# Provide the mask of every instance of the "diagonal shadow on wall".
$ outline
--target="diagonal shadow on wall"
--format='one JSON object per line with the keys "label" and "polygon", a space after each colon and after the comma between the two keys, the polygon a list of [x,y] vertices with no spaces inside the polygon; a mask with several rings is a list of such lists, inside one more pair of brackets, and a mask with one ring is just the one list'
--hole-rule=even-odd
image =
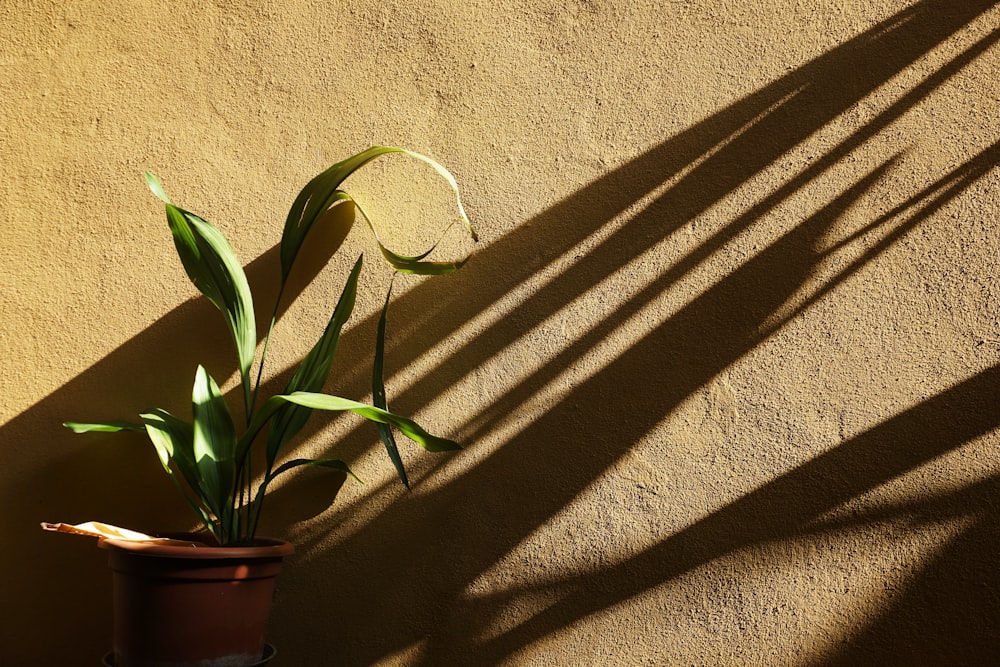
{"label": "diagonal shadow on wall", "polygon": [[[425,283],[394,305],[391,351],[396,366],[403,366],[451,331],[498,303],[507,294],[634,204],[680,174],[685,174],[642,215],[636,217],[520,305],[510,317],[489,327],[411,390],[392,399],[404,412],[447,390],[465,376],[636,257],[695,218],[821,128],[995,2],[942,3],[922,2],[669,140],[605,176],[497,242],[471,262],[460,279]],[[920,84],[873,120],[719,232],[707,242],[658,276],[656,284],[608,315],[605,328],[596,329],[570,347],[497,406],[497,414],[545,383],[619,324],[762,217],[823,174],[898,118],[1000,39],[995,31]],[[366,366],[339,367],[339,383],[363,392],[368,383]],[[374,322],[361,324],[347,344],[364,349]],[[469,441],[492,421],[485,414],[466,435]],[[356,454],[371,441],[366,437],[354,443]]]}
{"label": "diagonal shadow on wall", "polygon": [[[474,641],[504,609],[500,601],[470,602],[464,593],[473,581],[595,481],[692,392],[761,343],[773,329],[772,317],[804,283],[822,258],[818,241],[842,213],[874,186],[892,166],[887,162],[669,319],[464,476],[391,511],[351,535],[335,550],[312,552],[306,545],[300,568],[350,574],[326,585],[308,578],[314,602],[279,634],[329,637],[328,618],[338,629],[325,648],[348,664],[369,664],[423,641],[423,664],[492,664],[551,633],[671,579],[691,567],[760,540],[778,539],[834,507],[997,426],[986,400],[997,390],[993,371],[909,411],[774,482],[634,558],[569,582],[560,601],[502,637],[479,644]],[[557,224],[570,238],[545,256],[557,256],[661,183],[695,165],[643,212],[496,325],[411,389],[412,396],[430,396],[444,389],[608,275],[726,195],[994,3],[923,2],[611,173],[489,249],[471,285],[488,290],[474,298],[428,283],[401,300],[397,320],[430,313],[399,347],[397,355],[405,358],[430,345],[438,333],[457,327],[528,275],[499,279],[511,258],[537,254],[540,227]],[[883,129],[996,41],[994,33],[933,75],[872,122],[680,262],[665,270],[649,288],[545,367],[497,401],[495,410],[470,426],[472,434],[488,428],[625,319],[773,207]],[[993,147],[869,227],[884,230],[883,240],[819,291],[825,294],[997,164],[997,147]],[[953,404],[977,405],[963,430],[924,430],[924,422],[957,417]],[[384,622],[404,609],[408,625],[387,631]],[[916,446],[896,446],[903,435],[915,437]],[[438,545],[427,552],[411,552],[408,545]],[[448,508],[466,506],[468,514],[458,517]],[[316,618],[316,624],[301,627],[302,618]]]}
{"label": "diagonal shadow on wall", "polygon": [[[468,664],[490,664],[548,634],[735,551],[769,541],[797,539],[812,533],[819,516],[1000,426],[995,397],[1000,389],[1000,368],[995,367],[915,407],[747,495],[635,557],[556,586],[546,593],[564,598],[510,633],[476,648],[479,654],[466,647],[461,655],[474,656]],[[977,664],[1000,649],[991,629],[1000,621],[1000,604],[984,582],[995,582],[992,565],[995,546],[990,540],[972,538],[996,529],[981,508],[996,504],[987,493],[995,485],[979,485],[985,488],[939,501],[931,509],[939,521],[953,515],[980,517],[957,547],[964,557],[960,564],[964,586],[950,587],[950,596],[938,595],[935,616],[915,619],[912,611],[867,637],[869,643],[840,664],[876,664],[887,655],[910,655],[910,664]],[[884,165],[671,319],[653,339],[642,342],[645,347],[670,341],[699,340],[700,323],[710,320],[719,332],[748,331],[785,295],[784,289],[763,289],[774,277],[782,287],[809,275],[809,265],[821,256],[810,251],[825,230],[862,192],[877,182]],[[1000,146],[995,145],[881,218],[920,207],[832,281],[816,292],[822,294],[941,207],[1000,163]],[[652,356],[652,348],[635,347],[599,381],[621,387],[648,372],[643,367]],[[465,609],[465,618],[480,620],[474,629],[481,632],[509,601],[490,600],[487,610]],[[734,317],[734,305],[753,292],[753,304],[762,308],[743,320]],[[674,406],[693,388],[673,385],[674,394],[657,393],[657,399]],[[725,340],[709,340],[707,350],[726,350]],[[630,395],[642,411],[653,406]],[[953,554],[945,554],[940,560],[958,565]],[[736,354],[744,346],[739,340],[729,349]],[[671,371],[683,370],[685,362],[673,363]],[[453,655],[436,654],[429,664]],[[852,522],[862,526],[866,520],[859,517]],[[686,371],[672,377],[690,377]],[[938,572],[952,573],[939,565]]]}
{"label": "diagonal shadow on wall", "polygon": [[[645,196],[685,170],[687,174],[650,208],[516,308],[510,316],[479,333],[474,342],[453,353],[445,364],[401,394],[393,396],[393,404],[404,413],[412,412],[430,396],[439,395],[599,282],[612,275],[634,257],[678,229],[898,72],[992,3],[977,2],[961,5],[924,1],[664,143],[604,177],[492,245],[465,269],[461,280],[434,281],[420,286],[394,305],[390,356],[395,367],[404,366],[447,334],[499,302],[509,292]],[[727,242],[841,161],[998,41],[1000,33],[992,33],[921,83],[874,119],[711,238],[658,277],[654,284],[607,316],[603,323],[563,350],[530,379],[509,392],[491,413],[483,413],[466,427],[462,440],[472,441],[593,346],[662,291],[703,262]],[[350,396],[367,391],[368,367],[338,364],[337,389]],[[344,348],[367,350],[375,323],[370,319],[345,336]],[[370,445],[369,433],[338,443],[338,455],[351,460]]]}
{"label": "diagonal shadow on wall", "polygon": [[[554,631],[621,602],[723,556],[767,541],[799,539],[813,534],[822,515],[875,488],[1000,426],[994,400],[1000,390],[1000,367],[994,367],[914,407],[750,493],[638,555],[563,584],[560,601],[500,638],[479,647],[468,664],[491,664]],[[937,598],[930,614],[886,614],[895,621],[878,624],[835,664],[876,665],[888,655],[895,655],[893,664],[992,664],[985,659],[1000,656],[1000,641],[993,632],[1000,619],[1000,601],[991,587],[998,582],[993,566],[997,543],[987,538],[996,532],[996,524],[983,509],[995,507],[993,482],[922,509],[941,521],[953,515],[978,517],[977,524],[952,546],[959,553],[943,554],[932,576],[931,582],[940,590],[942,577],[955,585]],[[865,517],[853,517],[851,525],[864,525]]]}
{"label": "diagonal shadow on wall", "polygon": [[[956,519],[966,523],[963,530],[920,568],[914,580],[907,582],[860,632],[845,638],[831,656],[817,663],[820,667],[839,667],[892,664],[943,667],[954,665],[990,665],[1000,663],[1000,641],[994,632],[1000,621],[1000,574],[995,566],[1000,554],[1000,528],[997,518],[1000,478],[993,476],[981,482],[969,484],[960,490],[880,512],[867,513],[853,518],[855,525],[879,524],[890,521],[914,527]],[[940,425],[955,417],[963,420],[966,407],[958,402],[972,398],[974,407],[988,408],[989,396],[973,393],[979,391],[998,393],[995,367],[991,384],[969,385],[947,395],[952,401],[940,415],[917,409]],[[987,420],[981,427],[992,428]]]}
{"label": "diagonal shadow on wall", "polygon": [[[669,411],[695,389],[700,378],[746,351],[748,341],[734,332],[755,336],[759,326],[808,274],[816,260],[815,243],[847,207],[877,182],[890,165],[886,164],[682,310],[648,337],[466,475],[417,503],[401,506],[353,535],[335,551],[310,554],[308,569],[351,573],[351,582],[338,581],[316,599],[318,619],[331,611],[345,637],[376,637],[389,644],[336,646],[347,664],[368,664],[405,637],[414,642],[431,637],[423,664],[493,664],[549,634],[664,583],[700,565],[760,542],[800,537],[825,512],[1000,425],[1000,417],[991,407],[998,388],[996,368],[916,407],[770,483],[633,558],[551,587],[546,593],[560,601],[499,638],[479,644],[464,639],[481,636],[513,602],[509,599],[469,600],[463,588],[559,509],[546,503],[558,499],[567,502],[622,454],[617,445],[597,446],[591,434],[606,432],[606,413],[574,407],[600,404],[624,386],[639,385],[648,391],[624,394],[615,406],[614,429],[621,442],[636,442],[661,409]],[[939,194],[886,238],[914,226],[998,162],[996,146],[942,180],[952,186],[927,189]],[[396,604],[427,623],[409,635],[399,630],[389,638],[364,623],[392,614]],[[459,526],[438,524],[439,515],[455,521],[448,508],[459,505],[474,508],[475,519]],[[407,544],[428,544],[428,532],[441,547],[426,553],[407,552]],[[999,610],[982,605],[972,608],[982,618]],[[372,580],[380,582],[375,598],[364,595]],[[447,552],[446,571],[434,567]],[[659,385],[647,380],[666,376]]]}

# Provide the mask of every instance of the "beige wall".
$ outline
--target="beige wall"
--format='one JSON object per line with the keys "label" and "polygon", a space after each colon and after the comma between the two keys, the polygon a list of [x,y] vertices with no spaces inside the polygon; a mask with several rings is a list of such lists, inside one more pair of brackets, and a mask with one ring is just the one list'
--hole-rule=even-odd
{"label": "beige wall", "polygon": [[[997,9],[991,0],[429,1],[243,2],[8,1],[0,4],[0,372],[1,664],[91,665],[110,644],[109,575],[93,542],[39,532],[39,520],[104,520],[141,529],[184,528],[190,521],[142,439],[71,436],[61,420],[126,417],[152,405],[181,406],[199,360],[223,378],[232,372],[226,336],[179,269],[160,208],[141,182],[144,168],[157,172],[174,199],[223,227],[257,281],[273,272],[280,225],[297,188],[328,164],[374,143],[402,145],[433,155],[455,171],[482,239],[473,262],[456,277],[404,283],[392,311],[390,405],[467,444],[457,456],[404,455],[418,482],[405,494],[369,429],[345,418],[300,443],[300,453],[331,451],[352,463],[365,485],[304,473],[276,493],[269,531],[296,541],[300,550],[283,575],[271,634],[285,665],[368,664],[743,665],[986,664],[1000,652],[1000,578],[997,574],[1000,359]],[[360,227],[281,323],[273,371],[286,369],[306,350],[357,252],[374,249]],[[330,390],[363,398],[374,316],[385,275],[372,272]],[[385,214],[419,201],[422,172],[395,160],[352,183]]]}

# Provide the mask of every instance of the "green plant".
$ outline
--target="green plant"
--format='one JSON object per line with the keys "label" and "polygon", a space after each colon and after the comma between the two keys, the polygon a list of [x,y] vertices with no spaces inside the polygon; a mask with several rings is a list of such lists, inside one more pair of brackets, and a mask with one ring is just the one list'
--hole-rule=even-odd
{"label": "green plant", "polygon": [[[363,259],[358,258],[323,334],[298,366],[283,392],[257,404],[263,370],[280,303],[293,265],[310,232],[330,208],[347,203],[354,205],[375,236],[381,255],[396,272],[436,276],[456,271],[466,261],[442,262],[426,260],[435,247],[417,256],[403,256],[384,247],[370,218],[340,186],[347,177],[372,160],[390,153],[403,154],[430,164],[454,189],[460,220],[475,241],[476,236],[464,212],[456,182],[446,169],[428,157],[400,148],[376,146],[340,162],[313,178],[296,197],[284,226],[280,248],[281,282],[254,379],[257,337],[252,296],[244,271],[228,241],[216,227],[194,214],[171,203],[157,178],[148,172],[145,176],[152,192],[163,201],[177,251],[190,280],[223,313],[235,343],[246,423],[239,432],[217,383],[201,365],[197,368],[192,395],[192,421],[187,422],[159,408],[141,413],[139,422],[63,423],[74,432],[146,431],[163,467],[208,530],[222,546],[253,542],[269,484],[282,473],[301,466],[322,466],[353,474],[343,461],[332,459],[294,459],[277,464],[284,447],[303,427],[313,410],[354,412],[376,423],[382,441],[404,485],[410,486],[393,436],[393,427],[432,452],[459,449],[456,442],[431,435],[411,420],[387,411],[383,374],[386,313],[393,286],[390,282],[378,326],[373,361],[373,406],[321,392],[330,372],[341,329],[353,311]],[[263,468],[254,464],[255,443],[265,430]],[[262,472],[261,481],[255,486],[254,472]]]}

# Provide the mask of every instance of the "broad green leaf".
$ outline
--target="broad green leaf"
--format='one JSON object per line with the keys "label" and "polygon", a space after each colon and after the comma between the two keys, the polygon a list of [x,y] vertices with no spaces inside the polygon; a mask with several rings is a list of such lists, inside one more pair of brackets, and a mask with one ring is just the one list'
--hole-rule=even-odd
{"label": "broad green leaf", "polygon": [[205,499],[212,512],[225,524],[228,516],[232,512],[234,487],[236,478],[235,456],[236,450],[236,433],[231,416],[217,384],[203,367],[199,365],[192,394],[193,440],[192,451],[199,475],[204,485]]}
{"label": "broad green leaf", "polygon": [[[193,456],[193,427],[162,409],[157,409],[141,415],[146,426],[147,433],[156,450],[163,467],[185,500],[199,516],[206,527],[221,541],[222,537],[218,524],[213,521],[209,513],[207,500],[204,495],[202,480]],[[180,483],[171,466],[171,462],[186,482],[187,488]],[[190,492],[197,494],[196,498],[191,497]]]}
{"label": "broad green leaf", "polygon": [[89,432],[110,432],[131,431],[144,431],[145,427],[141,424],[137,424],[125,421],[110,421],[112,422],[93,423],[71,422],[64,422],[62,425],[77,434]]}
{"label": "broad green leaf", "polygon": [[[377,327],[375,354],[373,362],[373,377],[372,381],[373,402],[374,406],[383,410],[388,410],[384,380],[384,350],[387,313],[392,291],[392,283],[390,283]],[[393,434],[391,425],[387,423],[375,422],[381,439],[400,479],[406,488],[410,488],[409,481]]]}
{"label": "broad green leaf", "polygon": [[187,274],[195,285],[224,315],[235,343],[246,405],[250,403],[250,369],[253,363],[257,343],[255,318],[251,292],[243,268],[229,243],[218,229],[198,216],[170,203],[155,176],[147,174],[147,182],[154,194],[164,200],[168,222],[173,235],[176,249]]}
{"label": "broad green leaf", "polygon": [[172,461],[181,475],[194,492],[202,494],[203,490],[200,476],[193,453],[193,426],[160,408],[141,414],[146,431],[156,450],[162,464],[167,467]]}
{"label": "broad green leaf", "polygon": [[[192,445],[193,431],[191,425],[184,422],[174,417],[164,410],[158,409],[141,415],[145,425],[144,427],[153,445],[164,468],[168,469],[172,460],[183,458],[182,452],[188,452],[192,465],[194,460],[190,456]],[[179,465],[180,470],[189,481],[197,480],[196,470],[187,468],[183,465]]]}
{"label": "broad green leaf", "polygon": [[[252,296],[246,276],[238,259],[228,242],[218,229],[196,216],[188,215],[187,219],[205,251],[202,255],[204,266],[208,273],[213,289],[217,289],[222,301],[216,304],[226,317],[237,350],[245,400],[250,396],[250,369],[253,364],[257,340],[255,316]],[[201,290],[208,296],[209,291]]]}

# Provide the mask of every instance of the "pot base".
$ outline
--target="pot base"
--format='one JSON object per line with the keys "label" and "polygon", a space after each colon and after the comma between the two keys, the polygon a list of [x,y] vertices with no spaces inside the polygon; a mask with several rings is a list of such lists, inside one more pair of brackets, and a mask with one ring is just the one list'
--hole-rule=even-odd
{"label": "pot base", "polygon": [[[274,646],[270,644],[265,644],[264,652],[260,660],[244,667],[261,667],[268,664],[277,653],[277,652]],[[102,663],[104,667],[115,667],[114,652],[110,652],[104,656]]]}

